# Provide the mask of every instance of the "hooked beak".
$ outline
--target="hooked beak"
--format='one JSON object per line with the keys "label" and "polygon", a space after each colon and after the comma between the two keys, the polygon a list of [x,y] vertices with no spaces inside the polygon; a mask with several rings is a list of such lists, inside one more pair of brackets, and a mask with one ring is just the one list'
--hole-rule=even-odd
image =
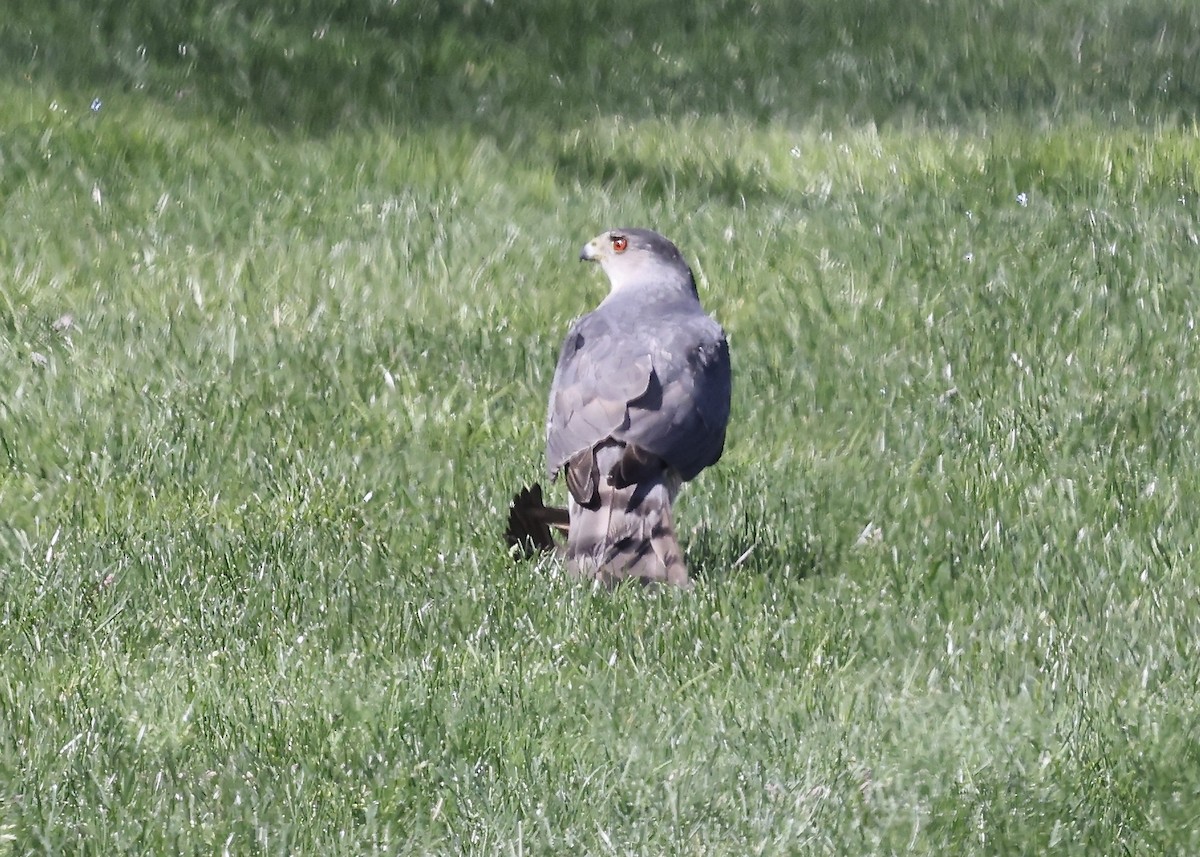
{"label": "hooked beak", "polygon": [[580,261],[595,261],[599,258],[599,254],[595,245],[595,241],[593,240],[584,245],[580,253]]}

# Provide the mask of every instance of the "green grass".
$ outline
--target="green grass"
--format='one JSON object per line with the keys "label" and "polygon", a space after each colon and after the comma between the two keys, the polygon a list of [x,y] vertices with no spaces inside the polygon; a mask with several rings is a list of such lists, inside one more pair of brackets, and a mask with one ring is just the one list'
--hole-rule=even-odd
{"label": "green grass", "polygon": [[[1189,2],[725,2],[607,7],[568,3],[62,2],[11,2],[0,32],[0,853],[1192,854],[1200,850],[1200,517],[1198,267],[1200,8]],[[510,493],[541,475],[543,406],[561,335],[605,290],[599,274],[574,262],[581,243],[611,225],[653,225],[694,259],[705,303],[729,329],[735,369],[734,415],[726,458],[685,490],[679,509],[695,593],[598,592],[565,580],[559,567],[510,563],[499,540]]]}

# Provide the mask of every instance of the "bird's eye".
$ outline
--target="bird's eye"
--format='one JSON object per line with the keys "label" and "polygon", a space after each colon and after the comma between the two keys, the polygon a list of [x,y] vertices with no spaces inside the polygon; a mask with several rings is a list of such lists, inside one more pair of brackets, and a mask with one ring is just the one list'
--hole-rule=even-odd
{"label": "bird's eye", "polygon": [[626,237],[622,236],[614,236],[610,241],[615,252],[620,253],[625,251],[628,246],[628,241]]}

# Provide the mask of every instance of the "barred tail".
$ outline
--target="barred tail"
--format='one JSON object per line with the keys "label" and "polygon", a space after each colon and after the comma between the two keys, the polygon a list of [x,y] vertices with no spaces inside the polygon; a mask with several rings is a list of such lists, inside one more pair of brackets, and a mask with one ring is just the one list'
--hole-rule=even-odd
{"label": "barred tail", "polygon": [[[660,470],[654,474],[643,473],[640,482],[617,487],[604,477],[597,480],[596,495],[588,506],[581,505],[573,495],[570,499],[570,525],[566,553],[568,569],[575,576],[598,579],[610,585],[629,578],[687,586],[689,581],[673,522],[672,501],[679,481]],[[620,447],[597,450],[597,465],[600,473],[613,473],[612,465],[604,459],[621,453]]]}

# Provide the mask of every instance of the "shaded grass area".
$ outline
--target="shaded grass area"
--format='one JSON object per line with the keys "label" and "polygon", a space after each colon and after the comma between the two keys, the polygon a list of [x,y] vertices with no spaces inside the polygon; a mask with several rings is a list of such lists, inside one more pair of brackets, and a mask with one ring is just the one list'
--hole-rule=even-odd
{"label": "shaded grass area", "polygon": [[380,121],[398,129],[469,123],[509,138],[522,138],[531,124],[571,124],[616,113],[637,119],[717,114],[752,121],[885,123],[915,121],[951,125],[989,115],[1037,121],[1086,113],[1112,121],[1154,122],[1195,116],[1199,20],[1194,4],[1178,0],[1094,3],[1069,0],[1048,4],[1001,0],[938,3],[874,0],[855,2],[714,2],[622,8],[545,0],[517,3],[356,0],[252,3],[208,0],[162,4],[66,1],[49,15],[33,0],[15,0],[0,28],[0,62],[27,80],[50,82],[72,92],[101,90],[154,99],[162,108],[228,119],[240,116],[284,131],[321,132]]}
{"label": "shaded grass area", "polygon": [[[0,853],[108,853],[1189,853],[1198,847],[1196,495],[1196,137],[1187,122],[1190,4],[975,4],[699,5],[669,17],[545,5],[277,5],[80,6],[37,17],[19,3],[0,28],[10,80],[0,91],[0,607]],[[725,459],[683,493],[679,514],[699,588],[690,596],[595,593],[566,582],[556,567],[511,564],[497,539],[510,491],[540,474],[543,403],[561,332],[604,288],[573,260],[583,240],[614,223],[650,223],[674,238],[695,263],[704,299],[730,331],[736,370],[734,422]],[[529,83],[559,74],[572,100]],[[621,41],[628,64],[600,62]]]}

